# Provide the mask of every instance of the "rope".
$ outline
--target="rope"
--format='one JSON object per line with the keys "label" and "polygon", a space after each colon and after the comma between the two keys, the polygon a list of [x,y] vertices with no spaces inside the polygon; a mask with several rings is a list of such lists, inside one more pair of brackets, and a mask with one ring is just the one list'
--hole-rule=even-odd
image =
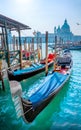
{"label": "rope", "polygon": [[26,111],[23,115],[27,114],[29,111],[33,109],[33,107],[30,108],[30,109]]}

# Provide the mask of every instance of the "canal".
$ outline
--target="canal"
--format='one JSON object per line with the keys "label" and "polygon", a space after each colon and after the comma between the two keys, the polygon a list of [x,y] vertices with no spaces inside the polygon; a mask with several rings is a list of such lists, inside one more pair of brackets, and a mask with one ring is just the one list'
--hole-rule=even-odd
{"label": "canal", "polygon": [[[0,90],[0,130],[39,130],[81,130],[81,51],[71,51],[73,59],[73,70],[70,78],[68,82],[64,86],[61,90],[57,95],[50,103],[36,118],[32,123],[28,123],[24,122],[23,118],[17,119],[15,110],[14,105],[12,101],[8,80],[5,80],[5,83],[6,91],[4,92]],[[45,72],[42,73],[21,82],[23,93],[23,95],[27,96],[31,94],[33,88],[37,88],[39,84],[40,83],[44,80]]]}

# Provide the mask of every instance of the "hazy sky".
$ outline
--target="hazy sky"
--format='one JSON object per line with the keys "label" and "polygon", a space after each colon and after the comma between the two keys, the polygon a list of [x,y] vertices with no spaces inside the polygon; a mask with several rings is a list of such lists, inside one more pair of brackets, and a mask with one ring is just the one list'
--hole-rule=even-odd
{"label": "hazy sky", "polygon": [[39,31],[45,33],[43,32],[48,31],[53,34],[54,26],[58,27],[58,25],[62,26],[64,22],[65,19],[67,19],[69,26],[70,24],[71,30],[74,34],[81,35],[81,25],[78,25],[76,24],[77,22],[81,24],[81,0],[0,0],[0,13],[11,18],[23,23],[31,27],[32,28],[31,32],[33,32],[33,30]]}

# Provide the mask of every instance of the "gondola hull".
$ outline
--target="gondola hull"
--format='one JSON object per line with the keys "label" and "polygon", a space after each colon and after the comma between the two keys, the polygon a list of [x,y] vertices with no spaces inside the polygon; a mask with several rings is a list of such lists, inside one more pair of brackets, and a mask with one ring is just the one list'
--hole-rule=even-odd
{"label": "gondola hull", "polygon": [[41,111],[45,108],[56,95],[64,85],[66,83],[70,76],[71,71],[71,69],[69,74],[67,74],[67,78],[64,80],[65,81],[61,83],[63,84],[59,84],[61,85],[55,90],[51,93],[50,94],[48,97],[41,102],[34,108],[33,107],[32,102],[24,100],[25,99],[21,99],[22,103],[23,110],[24,114],[24,118],[26,122],[32,122]]}
{"label": "gondola hull", "polygon": [[[8,70],[8,74],[9,80],[12,80],[21,81],[25,79],[29,78],[35,75],[44,71],[45,71],[45,65],[42,66],[42,67],[35,69],[31,71],[27,72],[21,74],[21,73],[17,75],[14,75],[12,71]],[[51,67],[53,64],[53,62],[49,62],[51,63],[48,63],[48,67]]]}

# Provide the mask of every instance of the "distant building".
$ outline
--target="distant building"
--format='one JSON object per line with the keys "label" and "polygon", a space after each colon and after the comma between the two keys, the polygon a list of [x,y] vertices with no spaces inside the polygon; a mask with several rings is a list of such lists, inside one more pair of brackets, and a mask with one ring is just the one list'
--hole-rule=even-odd
{"label": "distant building", "polygon": [[57,35],[57,36],[62,38],[64,42],[73,42],[74,36],[72,32],[70,30],[70,26],[68,24],[66,18],[64,22],[64,23],[60,29],[60,26],[58,26],[57,30],[55,26],[54,29],[54,34]]}
{"label": "distant building", "polygon": [[57,30],[55,26],[54,29],[54,34],[62,38],[64,42],[77,42],[81,41],[81,36],[75,35],[71,32],[69,24],[68,24],[66,18],[64,22],[64,23],[60,29],[60,26],[58,26]]}
{"label": "distant building", "polygon": [[[55,25],[54,29],[54,33],[49,33],[48,31],[48,42],[50,43],[54,43],[55,41],[55,36],[59,37],[58,38],[58,42],[60,38],[62,39],[64,43],[74,43],[81,42],[81,36],[77,35],[75,35],[71,32],[70,27],[70,26],[65,18],[64,23],[60,28],[60,26],[56,27]],[[40,32],[35,32],[33,38],[34,36],[34,42],[36,43],[40,43],[40,37],[43,44],[44,42],[45,44],[45,32],[44,34]],[[32,41],[32,36],[28,37],[22,37],[21,41],[22,39],[22,43],[24,43],[25,38],[27,43],[31,43]]]}
{"label": "distant building", "polygon": [[[48,35],[48,39],[49,43],[53,43],[54,41],[55,36],[57,36],[59,38],[63,39],[63,41],[67,43],[70,42],[68,43],[73,42],[80,42],[81,40],[81,36],[75,35],[71,32],[70,27],[66,19],[65,19],[64,23],[61,28],[59,25],[56,29],[56,25],[54,28],[54,33],[49,33]],[[37,34],[35,36],[35,42],[37,37],[40,38],[41,37],[42,38],[42,42],[45,42],[45,34],[43,34],[39,32],[37,32]]]}

